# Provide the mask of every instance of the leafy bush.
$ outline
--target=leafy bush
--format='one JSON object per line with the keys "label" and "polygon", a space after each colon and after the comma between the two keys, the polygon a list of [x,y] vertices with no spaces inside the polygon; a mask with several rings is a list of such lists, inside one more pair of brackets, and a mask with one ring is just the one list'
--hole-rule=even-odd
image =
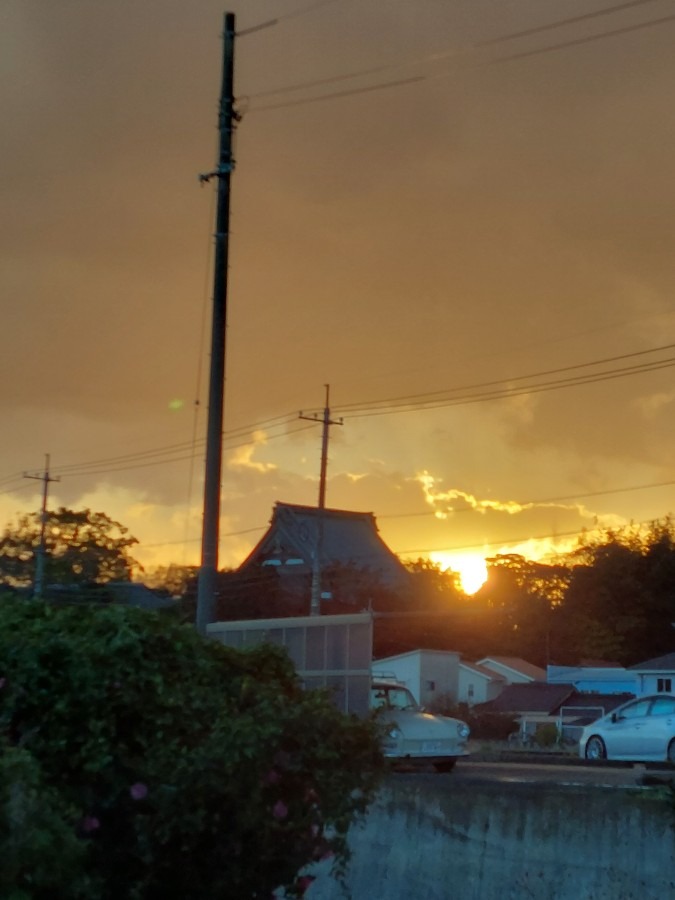
{"label": "leafy bush", "polygon": [[[374,724],[340,714],[324,692],[302,692],[285,652],[270,646],[239,652],[199,637],[190,626],[126,607],[82,608],[3,599],[0,603],[0,758],[4,789],[0,796],[0,856],[18,861],[1,875],[2,897],[71,900],[81,895],[106,900],[193,900],[268,898],[275,887],[284,885],[291,896],[301,896],[308,880],[297,873],[314,860],[333,854],[338,874],[347,860],[346,832],[354,819],[364,812],[376,789],[382,763]],[[41,852],[59,860],[53,867],[33,868]],[[30,819],[36,828],[21,826]]]}
{"label": "leafy bush", "polygon": [[558,743],[559,737],[557,726],[553,723],[545,723],[537,726],[534,736],[534,741],[538,746],[543,748],[547,747],[551,747]]}

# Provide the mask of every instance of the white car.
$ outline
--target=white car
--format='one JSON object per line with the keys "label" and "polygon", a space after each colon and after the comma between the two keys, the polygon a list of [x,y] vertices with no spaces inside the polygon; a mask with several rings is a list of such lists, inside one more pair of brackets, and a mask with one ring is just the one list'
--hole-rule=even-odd
{"label": "white car", "polygon": [[467,724],[457,719],[428,713],[419,707],[409,689],[398,683],[374,680],[371,687],[371,708],[378,711],[379,718],[384,722],[387,729],[382,749],[386,759],[408,765],[433,765],[438,772],[450,772],[459,757],[468,755],[467,746],[470,730]]}
{"label": "white car", "polygon": [[591,760],[658,761],[675,764],[675,694],[659,694],[639,697],[626,703],[584,728],[580,738],[579,750],[582,757]]}

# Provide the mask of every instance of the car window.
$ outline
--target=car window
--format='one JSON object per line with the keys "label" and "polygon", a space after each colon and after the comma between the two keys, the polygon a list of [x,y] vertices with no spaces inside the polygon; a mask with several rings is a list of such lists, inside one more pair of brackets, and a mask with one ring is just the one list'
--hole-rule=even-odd
{"label": "car window", "polygon": [[617,713],[617,719],[623,719],[647,716],[651,700],[640,700],[625,707]]}
{"label": "car window", "polygon": [[665,697],[659,697],[654,700],[649,714],[653,716],[666,715],[671,715],[675,714],[675,698]]}
{"label": "car window", "polygon": [[416,708],[417,705],[412,694],[406,688],[382,686],[377,686],[371,690],[371,707],[376,709],[384,707],[384,708],[401,710],[405,709]]}

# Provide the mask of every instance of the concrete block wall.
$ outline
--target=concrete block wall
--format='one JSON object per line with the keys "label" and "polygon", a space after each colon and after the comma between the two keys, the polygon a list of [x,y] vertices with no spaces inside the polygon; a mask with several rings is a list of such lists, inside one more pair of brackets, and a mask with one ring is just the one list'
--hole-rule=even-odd
{"label": "concrete block wall", "polygon": [[[549,900],[669,900],[675,896],[675,814],[663,788],[609,788],[539,784],[459,783],[450,776],[406,775],[390,778],[363,825],[350,835],[353,856],[347,876],[347,887],[352,900]],[[323,865],[307,895],[308,900],[345,900],[340,886],[328,876]]]}

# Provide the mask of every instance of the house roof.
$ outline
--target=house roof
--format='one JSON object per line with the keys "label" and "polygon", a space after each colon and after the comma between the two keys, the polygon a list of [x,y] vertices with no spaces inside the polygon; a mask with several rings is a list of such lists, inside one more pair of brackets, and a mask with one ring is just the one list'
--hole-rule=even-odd
{"label": "house roof", "polygon": [[112,596],[115,602],[148,610],[153,610],[169,608],[176,606],[176,602],[173,598],[160,596],[143,584],[135,582],[109,582],[105,584],[105,588]]}
{"label": "house roof", "polygon": [[514,657],[498,656],[489,656],[478,661],[476,664],[489,668],[488,663],[493,662],[510,669],[535,681],[546,681],[546,674],[545,670],[522,659]]}
{"label": "house roof", "polygon": [[629,670],[641,672],[675,672],[675,652],[673,652],[629,667]]}
{"label": "house roof", "polygon": [[430,655],[436,657],[458,657],[459,653],[455,651],[419,648],[417,649],[373,660],[373,664],[388,663],[408,659],[417,656]]}
{"label": "house roof", "polygon": [[476,663],[472,663],[464,660],[460,660],[460,667],[468,670],[480,676],[496,682],[505,682],[506,680],[504,676],[490,669],[484,667]]}
{"label": "house roof", "polygon": [[351,564],[376,573],[388,584],[396,584],[408,579],[408,573],[405,567],[379,536],[375,518],[372,513],[305,506],[276,502],[268,530],[239,567],[240,571],[272,561],[287,571],[311,567],[312,559],[318,545],[320,525],[322,530],[321,557],[324,564],[334,563]]}
{"label": "house roof", "polygon": [[597,707],[603,707],[604,715],[626,702],[634,698],[635,694],[626,692],[609,694],[598,692],[576,692],[566,699],[563,704],[566,708],[585,709]]}
{"label": "house roof", "polygon": [[508,685],[496,699],[477,705],[474,709],[494,712],[513,713],[538,713],[548,715],[554,714],[560,706],[576,693],[574,686],[570,684],[551,685],[540,682],[525,683]]}

